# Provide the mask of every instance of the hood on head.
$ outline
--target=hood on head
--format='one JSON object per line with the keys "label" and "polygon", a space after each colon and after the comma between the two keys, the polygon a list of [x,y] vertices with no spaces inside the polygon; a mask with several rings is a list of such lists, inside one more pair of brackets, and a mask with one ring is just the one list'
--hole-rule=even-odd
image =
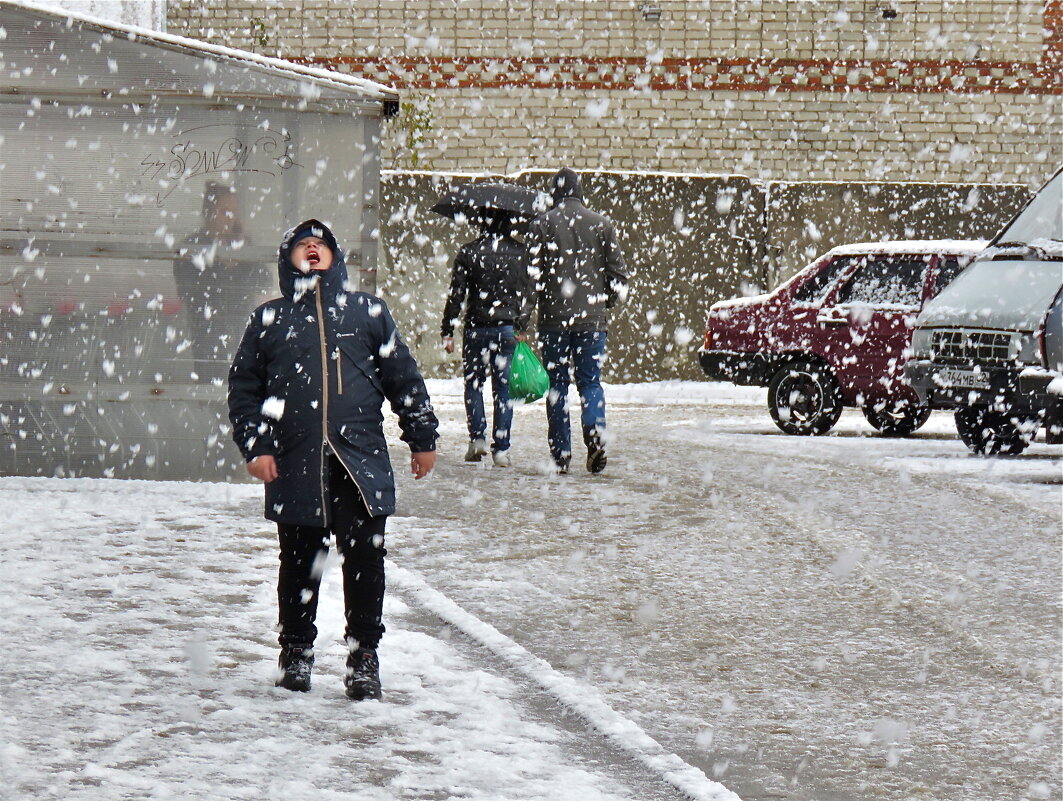
{"label": "hood on head", "polygon": [[309,219],[288,230],[284,235],[280,246],[281,254],[290,259],[291,252],[298,241],[308,236],[315,236],[324,240],[332,252],[336,254],[339,249],[337,241],[332,231],[321,221],[314,219]]}
{"label": "hood on head", "polygon": [[582,201],[583,197],[579,176],[574,170],[566,167],[558,171],[552,178],[550,182],[551,195],[555,206],[563,200],[570,197]]}
{"label": "hood on head", "polygon": [[[316,277],[323,292],[329,296],[333,296],[341,291],[348,277],[343,250],[339,246],[336,237],[328,226],[316,219],[308,219],[285,232],[280,243],[278,258],[278,268],[280,289],[285,297],[291,299],[296,295],[297,281],[300,295],[311,280]],[[292,263],[291,254],[295,245],[300,239],[312,235],[323,239],[333,254],[333,262],[328,271],[314,271],[309,275],[302,272]]]}

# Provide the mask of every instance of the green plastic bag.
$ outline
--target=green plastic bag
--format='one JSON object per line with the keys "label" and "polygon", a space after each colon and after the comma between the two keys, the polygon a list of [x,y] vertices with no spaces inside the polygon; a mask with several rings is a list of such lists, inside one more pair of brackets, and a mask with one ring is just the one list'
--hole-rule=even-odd
{"label": "green plastic bag", "polygon": [[518,400],[529,403],[543,397],[549,389],[549,377],[544,367],[528,343],[524,341],[518,341],[511,364],[509,387],[509,395],[511,400]]}

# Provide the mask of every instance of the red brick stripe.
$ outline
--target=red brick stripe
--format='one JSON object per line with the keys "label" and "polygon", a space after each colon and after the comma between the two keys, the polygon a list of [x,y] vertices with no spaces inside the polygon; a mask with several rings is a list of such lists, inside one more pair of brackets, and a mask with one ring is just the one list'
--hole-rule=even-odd
{"label": "red brick stripe", "polygon": [[[525,88],[531,89],[630,90],[636,89],[698,91],[866,92],[1063,95],[1063,74],[1059,61],[1051,57],[1054,43],[1057,49],[1060,28],[1054,28],[1046,40],[1045,57],[1040,63],[945,60],[886,61],[741,58],[671,58],[652,63],[642,58],[610,57],[540,57],[536,58],[442,57],[357,57],[309,58],[295,60],[363,77],[400,89]],[[1046,22],[1053,11],[1063,23],[1063,13],[1056,2],[1046,13]]]}
{"label": "red brick stripe", "polygon": [[1045,35],[1043,61],[1052,63],[1058,68],[1063,62],[1063,2],[1059,0],[1048,0],[1045,5],[1043,20]]}

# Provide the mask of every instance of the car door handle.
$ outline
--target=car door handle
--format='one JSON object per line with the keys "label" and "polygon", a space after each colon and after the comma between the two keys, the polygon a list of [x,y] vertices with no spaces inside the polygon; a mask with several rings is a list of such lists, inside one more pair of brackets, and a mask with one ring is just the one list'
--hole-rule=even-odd
{"label": "car door handle", "polygon": [[826,326],[837,327],[849,325],[849,320],[843,317],[819,316],[817,318],[817,323]]}

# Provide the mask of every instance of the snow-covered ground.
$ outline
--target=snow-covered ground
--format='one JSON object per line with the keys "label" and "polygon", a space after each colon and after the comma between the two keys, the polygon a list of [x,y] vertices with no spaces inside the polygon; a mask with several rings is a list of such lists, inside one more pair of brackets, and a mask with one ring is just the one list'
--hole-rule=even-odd
{"label": "snow-covered ground", "polygon": [[323,589],[314,692],[296,696],[271,686],[275,660],[274,531],[260,516],[260,487],[251,485],[0,478],[0,549],[7,587],[1,598],[0,797],[16,799],[561,799],[658,799],[701,798],[882,799],[1060,798],[1060,447],[1036,444],[1020,458],[982,459],[968,454],[941,413],[909,441],[877,437],[857,412],[847,411],[833,436],[807,440],[779,435],[763,407],[763,390],[687,382],[607,387],[613,440],[610,466],[603,476],[548,474],[542,403],[517,409],[512,470],[460,462],[465,436],[458,381],[431,381],[430,388],[442,421],[441,464],[429,481],[401,480],[400,511],[388,525],[391,566],[381,658],[386,701],[352,704],[343,697],[339,572],[331,565]]}
{"label": "snow-covered ground", "polygon": [[[56,799],[285,799],[586,799],[675,798],[660,774],[616,764],[616,753],[598,757],[580,741],[585,735],[535,711],[537,687],[486,667],[490,657],[454,640],[436,618],[425,623],[426,607],[414,609],[394,590],[385,603],[389,630],[382,667],[387,702],[354,705],[342,695],[341,588],[334,564],[325,577],[319,625],[334,636],[321,638],[314,692],[304,696],[272,687],[275,553],[271,528],[258,519],[260,487],[239,485],[10,478],[0,480],[0,508],[6,529],[0,545],[8,588],[0,602],[0,630],[4,638],[0,716],[0,797],[14,801]],[[391,580],[492,645],[520,649],[437,596],[408,570],[395,568]],[[645,740],[636,727],[615,715],[619,737],[665,768],[696,774],[679,781],[702,790],[697,797],[728,799],[730,795]],[[587,704],[553,676],[572,704]],[[589,709],[596,719],[610,721],[609,710]]]}

